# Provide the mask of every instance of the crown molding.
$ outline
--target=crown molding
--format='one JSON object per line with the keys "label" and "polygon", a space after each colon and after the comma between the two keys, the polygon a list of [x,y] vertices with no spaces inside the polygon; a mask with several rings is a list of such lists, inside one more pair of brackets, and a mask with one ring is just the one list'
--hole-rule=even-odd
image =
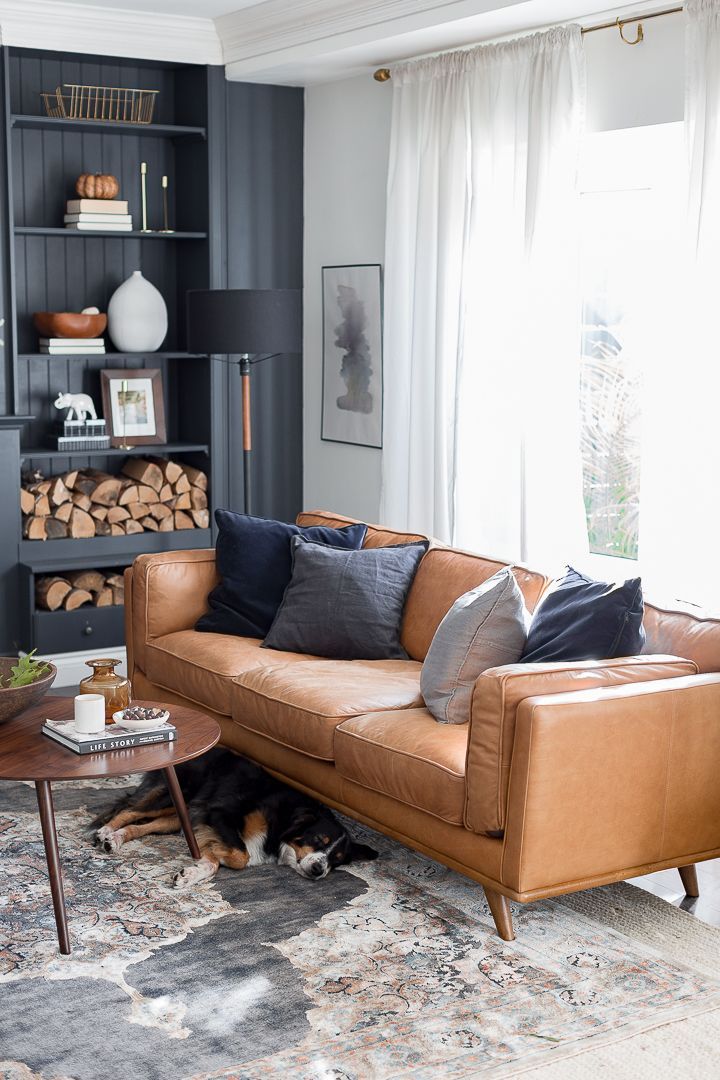
{"label": "crown molding", "polygon": [[67,52],[96,54],[184,63],[220,64],[224,61],[222,47],[213,19],[126,10],[104,6],[91,6],[45,0],[0,0],[0,32],[3,45]]}

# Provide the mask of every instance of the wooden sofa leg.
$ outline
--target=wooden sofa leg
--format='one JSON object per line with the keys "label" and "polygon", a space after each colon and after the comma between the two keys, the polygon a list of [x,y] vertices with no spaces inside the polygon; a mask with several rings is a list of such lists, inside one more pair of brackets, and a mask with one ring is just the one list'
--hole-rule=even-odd
{"label": "wooden sofa leg", "polygon": [[483,885],[486,898],[499,936],[506,941],[513,941],[515,937],[509,899],[502,894]]}
{"label": "wooden sofa leg", "polygon": [[678,869],[685,892],[688,897],[699,897],[699,889],[696,865],[678,866]]}

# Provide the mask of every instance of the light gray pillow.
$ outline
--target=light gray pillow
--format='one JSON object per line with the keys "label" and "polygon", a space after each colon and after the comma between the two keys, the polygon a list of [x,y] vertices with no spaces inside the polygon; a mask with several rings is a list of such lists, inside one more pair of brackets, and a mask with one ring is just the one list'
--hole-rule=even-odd
{"label": "light gray pillow", "polygon": [[299,534],[291,542],[293,564],[292,575],[277,613],[263,644],[265,648],[305,653],[343,660],[366,659],[409,659],[400,642],[401,621],[406,597],[418,566],[428,547],[427,541],[395,546],[349,550],[309,541]]}
{"label": "light gray pillow", "polygon": [[519,662],[526,640],[526,612],[522,594],[511,569],[507,566],[479,585],[458,598],[438,626],[423,664],[421,675],[421,691],[427,707],[437,721],[461,725],[469,720],[472,691],[476,679],[487,668]]}

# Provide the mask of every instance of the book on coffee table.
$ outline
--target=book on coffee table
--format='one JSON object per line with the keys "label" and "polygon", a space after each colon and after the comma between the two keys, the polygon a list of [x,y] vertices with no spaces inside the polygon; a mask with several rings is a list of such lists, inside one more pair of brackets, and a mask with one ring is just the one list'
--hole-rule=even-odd
{"label": "book on coffee table", "polygon": [[158,724],[156,728],[140,731],[131,731],[116,724],[108,725],[103,733],[86,734],[77,732],[72,721],[59,721],[47,719],[43,725],[41,732],[77,754],[86,754],[138,747],[175,741],[177,737],[177,729],[170,723]]}

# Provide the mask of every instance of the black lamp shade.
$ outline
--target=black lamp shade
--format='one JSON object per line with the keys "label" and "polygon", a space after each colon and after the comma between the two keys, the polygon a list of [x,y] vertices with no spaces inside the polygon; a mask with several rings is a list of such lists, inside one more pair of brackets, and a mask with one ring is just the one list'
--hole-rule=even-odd
{"label": "black lamp shade", "polygon": [[298,289],[275,290],[192,290],[187,293],[187,311],[188,351],[192,353],[223,354],[299,353],[302,349],[302,291]]}

